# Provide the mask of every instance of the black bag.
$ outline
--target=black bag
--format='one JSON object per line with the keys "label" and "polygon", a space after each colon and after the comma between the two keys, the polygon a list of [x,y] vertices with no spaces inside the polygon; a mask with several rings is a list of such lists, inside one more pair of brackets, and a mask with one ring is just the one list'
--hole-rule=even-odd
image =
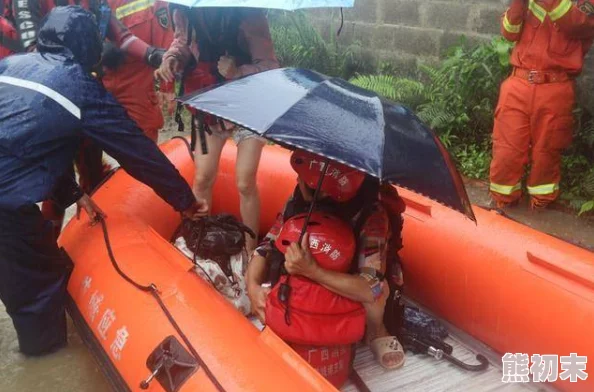
{"label": "black bag", "polygon": [[230,257],[239,253],[245,248],[245,234],[247,233],[253,238],[255,238],[255,233],[232,215],[228,214],[218,214],[220,215],[209,216],[196,221],[185,219],[183,220],[180,233],[186,242],[186,246],[193,252],[196,258],[213,260],[218,263],[223,271],[227,276],[231,275],[229,263]]}

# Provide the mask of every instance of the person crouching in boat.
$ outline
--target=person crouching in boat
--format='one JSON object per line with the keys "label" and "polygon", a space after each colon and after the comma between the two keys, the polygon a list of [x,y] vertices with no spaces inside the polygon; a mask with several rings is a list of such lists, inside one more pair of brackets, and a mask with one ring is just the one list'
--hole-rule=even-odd
{"label": "person crouching in boat", "polygon": [[[102,213],[79,189],[70,175],[71,163],[83,137],[88,137],[118,161],[125,170],[138,180],[153,188],[156,193],[185,217],[194,218],[207,212],[209,208],[203,200],[196,200],[188,184],[160,150],[127,115],[124,109],[91,74],[92,67],[100,61],[102,46],[99,30],[92,14],[77,6],[55,7],[46,18],[39,32],[36,52],[8,57],[0,62],[0,297],[13,321],[18,337],[20,351],[27,355],[43,355],[57,350],[67,343],[65,309],[66,287],[72,267],[70,260],[58,247],[49,222],[44,219],[36,203],[60,195],[60,201],[78,202],[93,219]],[[64,180],[71,182],[66,188]]]}
{"label": "person crouching in boat", "polygon": [[[354,246],[356,250],[352,263],[354,273],[342,273],[322,268],[312,255],[311,249],[324,244],[313,244],[306,234],[301,244],[285,244],[284,266],[288,275],[304,277],[343,297],[361,303],[366,313],[366,325],[365,340],[382,366],[389,369],[399,368],[404,364],[405,356],[398,339],[389,333],[384,322],[385,305],[389,295],[388,284],[385,277],[390,236],[400,238],[401,224],[393,229],[398,231],[391,234],[390,221],[387,212],[379,200],[379,182],[359,171],[337,163],[331,162],[322,184],[315,211],[323,211],[352,224]],[[316,186],[320,178],[324,160],[317,156],[298,149],[291,155],[291,164],[298,175],[298,184],[293,195],[289,200],[274,226],[254,253],[249,265],[246,278],[247,288],[253,312],[266,324],[267,302],[271,289],[262,285],[270,280],[268,275],[274,268],[275,241],[284,223],[294,216],[307,212]]]}

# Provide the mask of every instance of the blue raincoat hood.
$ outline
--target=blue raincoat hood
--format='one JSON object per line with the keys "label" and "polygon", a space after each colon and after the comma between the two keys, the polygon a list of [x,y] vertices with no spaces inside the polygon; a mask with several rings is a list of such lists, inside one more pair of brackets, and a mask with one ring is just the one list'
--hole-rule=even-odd
{"label": "blue raincoat hood", "polygon": [[50,53],[63,55],[82,65],[85,70],[89,71],[100,61],[102,48],[100,34],[94,16],[89,12],[78,6],[68,6],[64,7],[56,7],[47,15],[43,22],[38,35],[37,50],[42,54]]}

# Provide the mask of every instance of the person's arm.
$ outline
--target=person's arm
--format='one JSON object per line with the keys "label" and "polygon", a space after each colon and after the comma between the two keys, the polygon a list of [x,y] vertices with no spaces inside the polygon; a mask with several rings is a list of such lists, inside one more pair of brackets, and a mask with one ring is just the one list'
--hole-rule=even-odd
{"label": "person's arm", "polygon": [[255,253],[251,260],[250,260],[246,274],[246,284],[247,294],[250,301],[252,311],[258,318],[261,322],[265,324],[265,310],[267,297],[271,290],[269,287],[263,287],[262,285],[265,281],[267,273],[267,263],[266,258]]}
{"label": "person's arm", "polygon": [[233,78],[236,78],[277,68],[279,68],[279,63],[275,54],[274,47],[269,28],[268,22],[266,16],[262,10],[245,10],[240,27],[240,33],[247,44],[252,60],[251,64],[247,64],[239,66]]}
{"label": "person's arm", "polygon": [[594,4],[586,0],[580,0],[575,3],[569,0],[561,0],[557,6],[549,13],[549,17],[559,28],[562,31],[571,37],[581,39],[589,39],[594,37]]}
{"label": "person's arm", "polygon": [[151,46],[135,35],[114,15],[111,15],[108,28],[107,38],[126,55],[136,60],[144,62],[154,68],[158,68],[161,64],[163,55],[165,51],[161,49]]}
{"label": "person's arm", "polygon": [[527,3],[527,0],[512,0],[510,6],[503,15],[501,25],[501,34],[509,41],[515,42],[519,40],[523,26]]}
{"label": "person's arm", "polygon": [[263,241],[254,252],[247,269],[246,274],[246,283],[247,293],[250,300],[252,311],[265,325],[265,309],[267,297],[271,290],[270,287],[265,287],[261,286],[267,281],[269,267],[267,258],[270,252],[274,251],[273,246],[273,242],[279,233],[283,223],[283,219],[282,214],[278,214],[275,223],[267,234]]}
{"label": "person's arm", "polygon": [[267,266],[266,258],[256,253],[255,252],[249,263],[246,273],[246,282],[248,290],[257,286],[261,286],[264,282],[265,284],[268,269]]}
{"label": "person's arm", "polygon": [[168,83],[175,81],[175,73],[180,72],[189,64],[193,56],[198,56],[198,53],[192,53],[188,40],[190,25],[185,10],[175,7],[171,10],[174,28],[174,38],[168,50],[163,55],[162,64],[155,73],[156,77]]}
{"label": "person's arm", "polygon": [[[168,159],[159,149],[128,116],[123,107],[103,88],[97,82],[89,80],[88,84],[84,88],[88,98],[81,110],[82,116],[82,132],[90,138],[108,154],[117,160],[126,172],[150,187],[163,199],[178,211],[183,212],[195,207],[196,200],[188,184]],[[201,207],[207,209],[205,201],[199,201]]]}
{"label": "person's arm", "polygon": [[301,244],[292,243],[287,249],[285,256],[285,269],[292,275],[300,275],[312,280],[337,294],[355,301],[363,303],[373,303],[376,297],[367,279],[361,275],[354,275],[327,270],[318,265],[309,250],[309,234],[305,233]]}
{"label": "person's arm", "polygon": [[18,35],[18,39],[24,51],[31,51],[35,49],[37,35],[44,12],[40,0],[29,0],[25,1],[21,0],[12,0],[12,5],[16,28]]}
{"label": "person's arm", "polygon": [[64,209],[68,208],[71,204],[76,203],[77,205],[77,210],[76,217],[79,218],[81,209],[85,210],[89,217],[91,224],[97,222],[99,218],[105,218],[106,214],[101,209],[89,196],[82,191],[71,174],[67,173],[59,177],[55,185],[50,199],[60,207]]}

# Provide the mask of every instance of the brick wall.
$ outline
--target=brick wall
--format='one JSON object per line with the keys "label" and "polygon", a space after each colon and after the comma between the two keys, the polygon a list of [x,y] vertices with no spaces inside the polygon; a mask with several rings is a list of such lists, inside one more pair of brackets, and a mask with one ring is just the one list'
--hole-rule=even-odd
{"label": "brick wall", "polygon": [[[461,36],[465,36],[469,44],[490,40],[492,36],[499,33],[499,19],[510,0],[355,0],[355,8],[344,10],[344,27],[338,41],[344,44],[359,42],[362,46],[363,53],[372,63],[389,62],[399,67],[402,74],[409,75],[413,73],[418,62],[436,63],[447,48],[457,43]],[[592,52],[588,59],[584,74],[580,79],[580,100],[594,113],[594,56]],[[340,22],[338,10],[319,9],[310,12],[310,16],[314,24],[324,35],[335,34]]]}

